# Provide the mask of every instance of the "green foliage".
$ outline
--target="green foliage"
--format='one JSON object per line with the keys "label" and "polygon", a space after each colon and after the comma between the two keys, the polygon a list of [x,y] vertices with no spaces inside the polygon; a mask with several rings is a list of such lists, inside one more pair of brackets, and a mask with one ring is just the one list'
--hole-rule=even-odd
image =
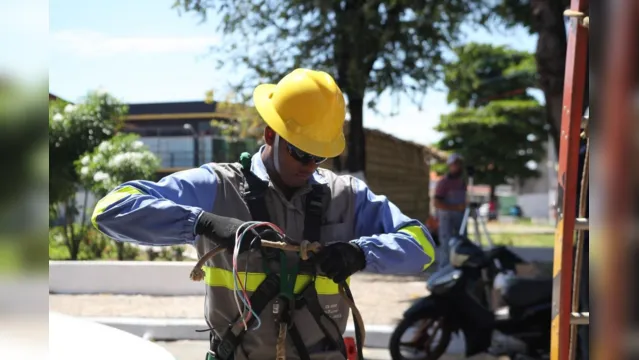
{"label": "green foliage", "polygon": [[248,99],[240,94],[230,94],[225,100],[217,103],[216,111],[226,115],[233,120],[227,121],[212,120],[211,125],[220,130],[220,134],[225,137],[227,141],[235,141],[239,139],[245,139],[249,138],[254,140],[261,144],[263,141],[263,135],[266,124],[261,118],[256,109],[248,104]]}
{"label": "green foliage", "polygon": [[[532,27],[533,21],[533,11],[531,4],[531,0],[500,0],[495,3],[492,12],[492,19],[504,25],[509,28],[519,25],[523,26],[531,32],[533,31]],[[561,1],[559,0],[549,0],[552,1]]]}
{"label": "green foliage", "polygon": [[130,180],[153,179],[161,161],[139,140],[138,134],[117,134],[113,138],[101,142],[94,150],[75,162],[76,170],[80,180],[84,187],[90,190],[99,197],[103,197],[120,184]]}
{"label": "green foliage", "polygon": [[[379,95],[387,91],[397,95],[403,93],[420,105],[427,89],[441,77],[441,69],[444,62],[442,54],[445,48],[455,43],[459,36],[461,24],[466,21],[480,21],[486,18],[492,1],[456,0],[430,0],[424,1],[402,0],[371,0],[363,2],[358,0],[284,0],[280,1],[256,0],[226,0],[214,1],[192,0],[176,0],[174,6],[178,11],[199,13],[205,21],[207,12],[215,13],[220,19],[219,28],[228,38],[212,51],[218,58],[220,67],[227,66],[231,69],[246,68],[248,74],[243,83],[237,85],[237,89],[251,89],[261,81],[276,82],[293,69],[302,67],[325,71],[333,75],[347,97],[351,121],[349,136],[348,165],[350,171],[364,170],[363,100],[366,94]],[[377,103],[373,99],[367,106],[375,108]]]}
{"label": "green foliage", "polygon": [[449,89],[448,101],[461,106],[450,114],[441,116],[440,124],[435,128],[445,134],[437,146],[441,149],[459,153],[466,159],[466,163],[475,166],[476,171],[475,182],[492,186],[493,187],[505,183],[510,179],[516,178],[523,179],[538,176],[539,172],[529,165],[541,161],[546,154],[544,146],[547,138],[544,109],[539,103],[526,93],[527,89],[536,86],[534,60],[531,54],[516,51],[503,47],[472,43],[455,49],[458,59],[445,67],[445,82]]}
{"label": "green foliage", "polygon": [[[129,243],[118,243],[102,234],[95,229],[91,228],[86,231],[85,236],[81,239],[77,260],[114,260],[118,259],[120,250],[117,244],[122,244],[122,260],[165,261],[184,261],[185,246],[163,246],[160,251],[154,251],[151,247],[144,252],[141,248]],[[64,231],[64,227],[54,227],[49,230],[49,260],[71,260],[69,248],[65,243]],[[80,229],[76,229],[77,234],[81,232]]]}
{"label": "green foliage", "polygon": [[[77,260],[113,260],[118,258],[118,252],[116,242],[108,238],[95,229],[91,228],[86,231],[80,242]],[[69,250],[69,247],[65,244],[64,227],[54,227],[49,230],[49,260],[72,260]],[[139,248],[129,244],[124,244],[124,260],[135,260],[139,258],[141,253]],[[81,229],[75,229],[75,233],[82,233]],[[76,228],[81,226],[79,224],[75,224]]]}
{"label": "green foliage", "polygon": [[444,133],[444,137],[440,140],[439,145],[440,149],[460,153],[465,159],[467,164],[473,164],[476,169],[475,182],[494,186],[505,183],[507,179],[515,177],[523,178],[536,177],[539,171],[531,169],[527,165],[530,161],[539,162],[545,154],[544,145],[546,138],[543,119],[543,108],[534,100],[517,101],[513,100],[493,101],[483,108],[476,109],[470,108],[459,109],[448,115],[443,115],[440,123],[435,129]]}
{"label": "green foliage", "polygon": [[527,89],[536,87],[536,72],[535,59],[531,53],[513,50],[503,46],[494,46],[487,44],[470,43],[454,49],[457,58],[452,62],[446,65],[444,83],[449,89],[448,102],[453,103],[461,107],[475,107],[484,105],[493,100],[501,98],[518,99],[527,99],[531,98],[526,93]]}
{"label": "green foliage", "polygon": [[49,102],[49,159],[50,163],[49,194],[49,201],[51,205],[66,201],[76,193],[79,183],[79,179],[75,170],[74,162],[103,141],[112,137],[121,126],[128,109],[116,99],[108,94],[99,92],[90,92],[80,104],[74,105],[60,100]]}
{"label": "green foliage", "polygon": [[[26,203],[31,203],[26,198],[34,195],[34,188],[39,189],[49,180],[49,155],[46,150],[46,140],[48,133],[41,125],[42,109],[41,105],[43,89],[48,86],[48,82],[41,82],[28,86],[23,83],[4,74],[0,74],[0,154],[0,166],[6,174],[12,174],[0,180],[0,222],[3,229],[15,228],[19,224],[13,223],[3,223],[3,215],[8,212],[16,214],[16,207],[24,208]],[[32,221],[28,226],[33,227]],[[32,210],[27,209],[27,213]]]}

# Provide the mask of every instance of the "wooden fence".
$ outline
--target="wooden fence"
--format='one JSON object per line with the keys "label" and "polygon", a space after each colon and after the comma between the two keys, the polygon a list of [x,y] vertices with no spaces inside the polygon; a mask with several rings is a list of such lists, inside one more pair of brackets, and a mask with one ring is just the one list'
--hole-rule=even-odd
{"label": "wooden fence", "polygon": [[[422,145],[407,141],[401,140],[378,130],[366,129],[366,181],[371,190],[378,195],[385,195],[408,216],[419,220],[425,223],[430,211],[429,184],[430,160],[433,155],[430,149]],[[332,169],[334,164],[328,161],[322,167]],[[343,165],[346,160],[346,150],[340,158]]]}

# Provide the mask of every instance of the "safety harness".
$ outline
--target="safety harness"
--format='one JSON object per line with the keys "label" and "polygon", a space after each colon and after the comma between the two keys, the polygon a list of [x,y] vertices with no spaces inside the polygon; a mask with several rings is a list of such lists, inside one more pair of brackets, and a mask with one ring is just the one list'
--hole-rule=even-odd
{"label": "safety harness", "polygon": [[[318,349],[324,351],[339,351],[347,358],[344,341],[338,326],[322,309],[315,286],[316,267],[312,259],[306,260],[299,259],[295,264],[288,264],[289,260],[283,250],[262,247],[261,250],[264,261],[264,269],[267,276],[250,297],[253,311],[259,316],[271,300],[275,300],[273,304],[273,313],[280,340],[285,338],[284,330],[288,333],[301,360],[310,360],[309,351],[305,346],[301,336],[291,317],[293,311],[306,307],[325,336]],[[265,195],[269,185],[250,170],[251,160],[250,154],[244,152],[240,158],[244,180],[240,190],[254,221],[268,222],[270,218],[266,205]],[[256,321],[255,317],[250,318],[246,328],[240,320],[242,313],[235,320],[219,339],[211,333],[211,349],[220,360],[229,360],[234,358],[234,354],[241,345],[243,337]],[[325,185],[315,184],[306,198],[304,233],[304,239],[313,242],[319,241],[321,221],[323,214],[323,200],[325,192]],[[303,272],[311,275],[311,279],[299,294],[294,294],[294,286],[298,274]],[[359,357],[362,359],[361,345],[359,339],[361,330],[356,322],[355,326]],[[345,286],[347,296],[352,300],[350,290]],[[279,353],[279,348],[286,344],[278,344],[278,359],[282,357]]]}

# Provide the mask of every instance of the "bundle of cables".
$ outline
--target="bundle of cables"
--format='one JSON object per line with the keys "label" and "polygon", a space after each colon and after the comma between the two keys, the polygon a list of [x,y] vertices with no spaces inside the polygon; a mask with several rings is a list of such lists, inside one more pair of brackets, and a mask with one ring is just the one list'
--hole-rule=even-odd
{"label": "bundle of cables", "polygon": [[[242,319],[245,330],[248,330],[248,322],[253,315],[257,322],[253,330],[258,329],[261,325],[261,321],[259,317],[252,308],[250,300],[246,290],[246,285],[248,281],[248,258],[246,262],[246,268],[244,274],[244,281],[242,282],[237,268],[238,264],[237,259],[239,255],[242,242],[247,241],[250,237],[251,245],[255,241],[262,241],[256,229],[265,227],[271,229],[281,240],[285,237],[284,232],[275,224],[268,222],[249,221],[243,224],[236,230],[235,243],[232,260],[235,296],[235,301],[240,314],[247,313]],[[252,239],[249,232],[254,233]],[[240,304],[240,301],[243,305],[243,308]]]}

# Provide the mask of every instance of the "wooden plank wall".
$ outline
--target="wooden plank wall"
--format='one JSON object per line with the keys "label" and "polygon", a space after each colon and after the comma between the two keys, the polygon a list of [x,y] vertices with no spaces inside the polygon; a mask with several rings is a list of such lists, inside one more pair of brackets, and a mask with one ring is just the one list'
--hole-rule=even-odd
{"label": "wooden plank wall", "polygon": [[[422,145],[402,140],[377,130],[366,129],[366,182],[373,192],[379,195],[385,195],[408,216],[419,220],[425,223],[429,215],[429,163],[431,155],[429,149]],[[327,162],[321,166],[332,170],[333,166],[331,161]],[[342,164],[346,161],[346,152],[341,156]]]}

